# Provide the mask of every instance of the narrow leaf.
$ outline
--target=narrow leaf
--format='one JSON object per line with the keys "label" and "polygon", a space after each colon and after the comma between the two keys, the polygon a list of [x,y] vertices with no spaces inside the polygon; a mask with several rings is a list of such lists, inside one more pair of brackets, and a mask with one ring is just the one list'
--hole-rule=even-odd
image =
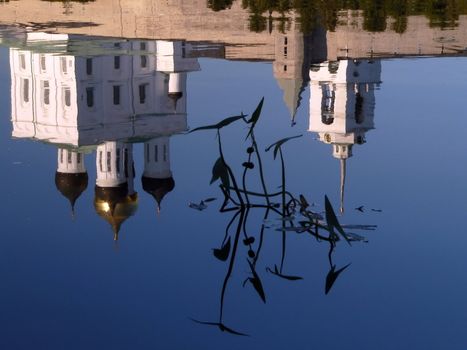
{"label": "narrow leaf", "polygon": [[274,159],[276,158],[279,148],[286,142],[292,139],[298,138],[302,136],[303,135],[297,135],[295,136],[289,137],[281,139],[272,144],[265,149],[265,150],[267,153],[270,149],[274,147]]}
{"label": "narrow leaf", "polygon": [[198,127],[189,131],[188,133],[192,133],[193,132],[203,130],[220,129],[236,121],[245,117],[245,115],[241,114],[243,115],[228,117],[216,124],[212,124],[212,125]]}
{"label": "narrow leaf", "polygon": [[215,163],[212,170],[212,177],[210,183],[210,184],[214,183],[217,179],[221,179],[221,181],[224,186],[227,190],[230,186],[230,181],[228,172],[227,167],[225,163],[221,157],[219,157]]}
{"label": "narrow leaf", "polygon": [[256,124],[259,119],[264,101],[264,97],[263,97],[256,108],[251,117],[248,123],[251,124],[249,133],[247,135],[246,140],[251,134]]}
{"label": "narrow leaf", "polygon": [[265,269],[269,272],[281,278],[292,281],[298,280],[302,280],[303,278],[299,276],[285,275],[281,274],[278,269],[277,266],[278,265],[275,265],[275,269],[274,271],[269,268]]}
{"label": "narrow leaf", "polygon": [[334,211],[334,210],[327,196],[325,194],[325,211],[326,219],[331,235],[335,234],[334,228],[336,229],[349,244],[350,246],[350,241],[339,223]]}
{"label": "narrow leaf", "polygon": [[265,304],[266,302],[266,298],[263,286],[262,285],[261,281],[252,264],[249,260],[247,260],[250,267],[251,271],[253,275],[253,278],[249,278],[248,280],[250,281],[260,297]]}
{"label": "narrow leaf", "polygon": [[335,270],[336,265],[333,265],[326,278],[325,293],[326,294],[328,294],[331,289],[333,285],[337,279],[340,273],[344,271],[347,267],[351,265],[351,263],[349,263],[342,268],[336,271]]}
{"label": "narrow leaf", "polygon": [[223,323],[215,322],[200,321],[195,319],[190,318],[193,322],[204,325],[212,326],[216,326],[223,332],[227,332],[235,335],[244,336],[249,336],[248,334],[242,333],[234,330],[224,325]]}
{"label": "narrow leaf", "polygon": [[219,249],[213,249],[213,253],[216,258],[222,261],[226,261],[227,260],[230,253],[231,241],[230,237],[229,237],[226,243]]}

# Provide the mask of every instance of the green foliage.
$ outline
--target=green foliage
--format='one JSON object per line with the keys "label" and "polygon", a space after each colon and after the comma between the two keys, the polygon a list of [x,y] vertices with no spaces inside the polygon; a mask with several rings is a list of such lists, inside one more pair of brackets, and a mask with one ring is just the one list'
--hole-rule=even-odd
{"label": "green foliage", "polygon": [[[444,28],[456,27],[459,15],[467,15],[467,0],[331,0],[242,0],[242,7],[250,11],[250,30],[257,32],[265,31],[268,27],[265,14],[279,13],[280,17],[271,19],[277,30],[281,32],[285,32],[285,23],[287,23],[287,15],[291,10],[298,14],[298,20],[302,32],[311,33],[316,26],[322,26],[331,31],[337,27],[339,11],[346,10],[362,11],[363,17],[363,29],[372,32],[379,32],[387,29],[387,19],[392,18],[391,29],[398,33],[404,33],[407,28],[408,16],[423,15],[429,20],[430,26]],[[208,0],[208,6],[216,11],[230,7],[234,0]]]}

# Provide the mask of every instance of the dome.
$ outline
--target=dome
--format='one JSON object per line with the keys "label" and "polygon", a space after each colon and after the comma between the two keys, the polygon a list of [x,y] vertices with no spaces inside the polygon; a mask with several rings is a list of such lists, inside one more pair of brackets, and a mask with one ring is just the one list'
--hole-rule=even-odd
{"label": "dome", "polygon": [[121,226],[124,221],[135,214],[138,204],[138,200],[137,193],[128,194],[128,188],[126,184],[118,187],[103,187],[95,186],[95,195],[94,204],[97,214],[105,220],[111,225],[114,232],[114,240],[118,240],[118,235]]}
{"label": "dome", "polygon": [[157,202],[159,208],[160,204],[165,195],[173,190],[175,186],[175,183],[173,177],[165,178],[161,179],[142,176],[142,183],[144,191],[145,191],[154,197]]}
{"label": "dome", "polygon": [[88,184],[88,174],[84,172],[80,173],[68,173],[56,172],[55,177],[55,182],[57,190],[65,197],[69,200],[73,211],[74,207],[76,201],[80,196],[86,189]]}
{"label": "dome", "polygon": [[175,111],[177,107],[177,103],[179,99],[183,97],[183,93],[181,92],[170,92],[169,91],[168,96],[173,102],[174,108]]}

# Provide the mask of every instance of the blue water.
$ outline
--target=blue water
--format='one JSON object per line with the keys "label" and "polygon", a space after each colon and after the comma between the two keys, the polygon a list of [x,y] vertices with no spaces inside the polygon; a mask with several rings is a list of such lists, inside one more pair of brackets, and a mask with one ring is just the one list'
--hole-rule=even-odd
{"label": "blue water", "polygon": [[[280,260],[280,233],[269,229],[258,267],[268,300],[264,305],[250,284],[241,285],[250,274],[243,245],[226,293],[224,323],[250,337],[237,337],[189,320],[217,321],[221,287],[228,265],[213,258],[212,249],[220,245],[231,214],[218,213],[221,195],[216,185],[209,185],[212,165],[218,156],[214,131],[171,136],[171,168],[177,186],[165,198],[159,216],[153,198],[143,191],[140,180],[143,167],[143,145],[134,145],[135,187],[140,199],[137,213],[123,224],[118,243],[113,242],[110,226],[95,213],[93,204],[95,173],[94,154],[85,155],[90,185],[77,202],[75,220],[71,217],[69,204],[55,188],[56,152],[55,146],[11,137],[8,48],[0,48],[0,146],[2,209],[0,256],[0,347],[4,349],[220,349],[282,349],[464,349],[467,317],[465,268],[467,243],[463,221],[466,209],[467,121],[464,115],[467,67],[465,58],[398,59],[382,61],[381,88],[375,91],[375,130],[367,132],[367,144],[354,146],[354,156],[347,161],[346,212],[340,222],[379,225],[376,231],[364,232],[370,243],[338,244],[333,261],[339,268],[351,262],[328,295],[323,294],[328,269],[327,246],[307,236],[291,234],[288,239],[285,272],[305,277],[300,281],[289,282],[265,272]],[[323,207],[325,193],[338,208],[339,192],[339,164],[331,155],[331,147],[316,140],[316,135],[307,131],[309,123],[309,89],[305,90],[294,128],[269,64],[200,59],[201,71],[188,75],[188,125],[192,127],[209,124],[240,112],[251,113],[263,95],[265,103],[256,136],[262,149],[281,137],[304,134],[284,147],[288,188]],[[226,155],[238,174],[246,155],[246,128],[239,124],[223,131]],[[280,167],[268,152],[263,156],[268,185],[274,190],[280,184]],[[209,197],[219,198],[204,211],[192,210],[187,204]],[[263,213],[254,214],[249,222],[249,232],[258,233]],[[352,209],[364,204],[364,213]],[[255,178],[252,186],[260,190]]]}

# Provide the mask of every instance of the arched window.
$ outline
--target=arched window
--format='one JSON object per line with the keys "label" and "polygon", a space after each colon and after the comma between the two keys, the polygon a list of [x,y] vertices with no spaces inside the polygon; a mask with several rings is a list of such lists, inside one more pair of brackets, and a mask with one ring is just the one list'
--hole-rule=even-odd
{"label": "arched window", "polygon": [[63,74],[67,74],[68,70],[67,69],[67,61],[66,57],[61,57],[60,59],[60,63],[61,71]]}
{"label": "arched window", "polygon": [[111,172],[111,152],[107,151],[106,155],[106,159],[107,171],[110,172]]}
{"label": "arched window", "polygon": [[26,68],[26,59],[24,54],[21,54],[19,55],[20,67],[23,70],[27,69]]}
{"label": "arched window", "polygon": [[139,87],[139,100],[140,104],[144,104],[146,101],[146,95],[147,85],[149,84],[140,84]]}
{"label": "arched window", "polygon": [[354,114],[355,120],[357,124],[362,124],[364,121],[364,115],[363,104],[364,100],[360,93],[358,92],[356,93],[355,106],[355,110]]}
{"label": "arched window", "polygon": [[120,172],[120,148],[117,148],[116,153],[116,169],[118,175]]}
{"label": "arched window", "polygon": [[46,58],[44,54],[41,54],[40,57],[40,67],[42,72],[46,72]]}
{"label": "arched window", "polygon": [[69,107],[71,106],[71,91],[69,87],[64,87],[62,91],[63,91],[64,106]]}
{"label": "arched window", "polygon": [[113,104],[116,105],[120,105],[120,92],[121,86],[119,85],[114,85],[113,88]]}
{"label": "arched window", "polygon": [[50,90],[49,81],[42,81],[41,83],[42,97],[42,101],[44,105],[48,106],[50,103]]}
{"label": "arched window", "polygon": [[26,79],[22,78],[21,81],[20,86],[21,84],[21,90],[22,98],[23,102],[28,103],[29,101],[29,79]]}
{"label": "arched window", "polygon": [[94,106],[94,88],[92,87],[87,87],[86,90],[86,102],[88,107],[90,108]]}
{"label": "arched window", "polygon": [[88,75],[92,75],[93,73],[93,62],[92,58],[87,58],[86,61],[86,74]]}

